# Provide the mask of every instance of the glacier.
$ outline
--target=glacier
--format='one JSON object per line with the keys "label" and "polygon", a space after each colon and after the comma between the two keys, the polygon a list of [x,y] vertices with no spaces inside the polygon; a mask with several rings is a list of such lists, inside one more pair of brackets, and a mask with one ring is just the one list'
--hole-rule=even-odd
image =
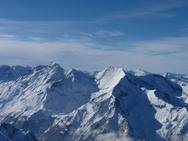
{"label": "glacier", "polygon": [[[157,74],[152,73],[142,70],[127,70],[122,68],[112,67],[108,67],[101,71],[89,72],[72,69],[64,69],[58,64],[52,63],[48,65],[42,65],[34,67],[12,66],[4,65],[0,66],[0,125],[8,125],[15,128],[23,133],[26,131],[36,136],[38,141],[127,141],[184,141],[188,140],[188,74],[175,74],[171,73]],[[2,132],[0,126],[0,133]]]}

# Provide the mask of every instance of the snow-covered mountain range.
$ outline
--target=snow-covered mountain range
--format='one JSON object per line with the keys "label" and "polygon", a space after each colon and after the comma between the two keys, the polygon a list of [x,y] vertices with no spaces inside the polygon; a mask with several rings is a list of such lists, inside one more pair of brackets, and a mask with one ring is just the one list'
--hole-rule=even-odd
{"label": "snow-covered mountain range", "polygon": [[[109,67],[101,71],[90,73],[72,69],[64,69],[58,64],[53,63],[45,66],[30,67],[14,66],[0,66],[0,123],[5,126],[6,125],[19,130],[24,135],[29,132],[33,136],[35,135],[39,141],[125,141],[129,140],[144,141],[186,141],[188,130],[188,75],[167,73],[163,75],[155,74],[140,70],[134,71],[129,71],[121,68]],[[2,131],[3,127],[0,127],[0,134]],[[14,140],[9,137],[11,141],[15,141]]]}

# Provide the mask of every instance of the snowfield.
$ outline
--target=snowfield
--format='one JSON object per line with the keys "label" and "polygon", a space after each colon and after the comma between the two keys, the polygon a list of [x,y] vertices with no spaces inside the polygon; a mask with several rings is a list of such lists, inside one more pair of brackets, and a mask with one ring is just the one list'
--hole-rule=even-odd
{"label": "snowfield", "polygon": [[[188,141],[188,75],[184,74],[180,74],[166,73],[162,75],[150,73],[142,70],[131,71],[121,68],[109,67],[101,71],[92,73],[84,72],[73,69],[68,70],[63,68],[57,64],[53,63],[46,66],[29,67],[15,66],[0,66],[0,141],[36,141],[35,136],[40,141]],[[9,134],[14,128],[18,132],[13,135]],[[29,136],[31,139],[24,140],[24,136]],[[18,135],[21,139],[17,139]]]}

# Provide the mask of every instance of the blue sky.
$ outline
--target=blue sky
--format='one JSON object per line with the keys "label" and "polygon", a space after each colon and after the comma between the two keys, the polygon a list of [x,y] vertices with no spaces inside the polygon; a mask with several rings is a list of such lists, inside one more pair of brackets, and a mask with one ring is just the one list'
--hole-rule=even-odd
{"label": "blue sky", "polygon": [[154,72],[167,72],[188,73],[188,11],[188,0],[182,0],[107,0],[31,0],[0,0],[0,64],[19,65],[30,65],[47,64],[51,61],[55,61],[63,66],[67,68],[75,68],[87,70],[97,70],[111,65],[131,69],[141,68]]}

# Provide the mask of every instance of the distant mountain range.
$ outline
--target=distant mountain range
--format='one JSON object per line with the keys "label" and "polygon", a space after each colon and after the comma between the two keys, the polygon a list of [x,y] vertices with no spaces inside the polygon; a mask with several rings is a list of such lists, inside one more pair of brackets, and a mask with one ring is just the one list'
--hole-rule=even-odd
{"label": "distant mountain range", "polygon": [[101,71],[91,73],[72,69],[65,69],[55,63],[34,67],[12,66],[0,66],[0,141],[37,141],[71,141],[151,141],[188,141],[188,75],[184,74],[180,74],[166,73],[162,75],[150,73],[142,70],[130,71],[121,68],[109,67]]}

